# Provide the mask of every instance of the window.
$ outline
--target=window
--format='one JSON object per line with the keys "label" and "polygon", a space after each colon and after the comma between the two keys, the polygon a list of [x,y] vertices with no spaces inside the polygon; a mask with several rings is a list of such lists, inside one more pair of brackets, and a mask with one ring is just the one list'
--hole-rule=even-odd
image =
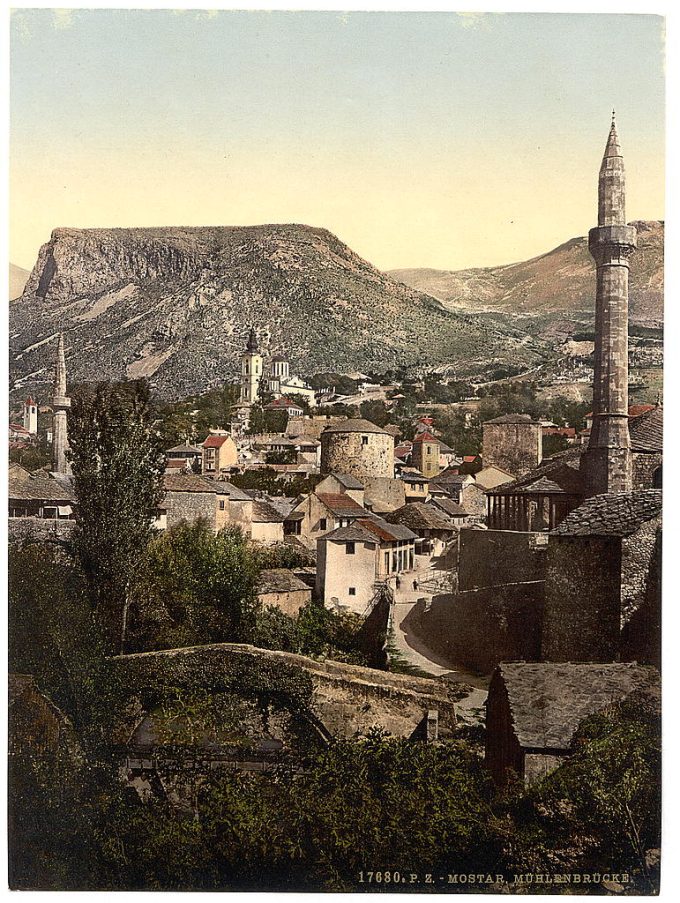
{"label": "window", "polygon": [[320,529],[322,530],[326,530],[327,528],[327,519],[325,518],[321,518],[319,524]]}
{"label": "window", "polygon": [[355,553],[355,543],[353,542],[348,542],[346,545],[346,554],[350,555],[354,555]]}
{"label": "window", "polygon": [[221,510],[225,510],[225,502],[224,500],[220,500],[219,503],[219,509]]}
{"label": "window", "polygon": [[432,454],[432,450],[431,446],[428,446],[427,449],[427,454],[430,455]]}
{"label": "window", "polygon": [[368,445],[368,436],[362,436],[362,444],[364,445]]}
{"label": "window", "polygon": [[356,588],[354,587],[349,587],[348,592],[349,596],[356,596]]}

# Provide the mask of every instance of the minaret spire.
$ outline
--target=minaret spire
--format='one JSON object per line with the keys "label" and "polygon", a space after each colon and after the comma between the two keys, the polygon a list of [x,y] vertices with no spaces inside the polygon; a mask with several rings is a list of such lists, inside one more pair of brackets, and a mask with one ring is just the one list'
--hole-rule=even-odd
{"label": "minaret spire", "polygon": [[66,452],[68,448],[67,419],[67,411],[71,405],[71,399],[66,395],[67,389],[67,380],[63,332],[59,336],[55,363],[53,397],[52,396],[53,418],[52,465],[54,472],[66,474],[70,473],[70,466],[66,457]]}
{"label": "minaret spire", "polygon": [[589,250],[597,265],[596,314],[595,325],[595,358],[593,396],[593,420],[588,450],[582,458],[587,495],[632,490],[632,468],[628,422],[628,290],[629,258],[637,246],[636,228],[626,225],[625,210],[625,172],[613,110],[611,126],[599,174],[598,191],[598,226],[589,232]]}

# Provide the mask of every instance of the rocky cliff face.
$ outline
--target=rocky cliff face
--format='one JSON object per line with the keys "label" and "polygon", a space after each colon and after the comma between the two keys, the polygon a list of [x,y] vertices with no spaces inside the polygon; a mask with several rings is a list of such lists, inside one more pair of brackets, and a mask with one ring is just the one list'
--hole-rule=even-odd
{"label": "rocky cliff face", "polygon": [[477,373],[489,360],[535,363],[545,358],[546,347],[518,330],[501,330],[477,317],[444,308],[440,302],[376,270],[326,230],[296,225],[251,227],[89,230],[57,229],[42,249],[22,295],[10,308],[10,354],[12,378],[17,391],[44,386],[51,378],[55,333],[64,330],[70,382],[147,376],[162,396],[175,397],[211,388],[239,372],[240,357],[250,325],[256,325],[266,353],[287,352],[295,369],[305,374],[323,370],[386,370],[398,363],[423,368],[447,363],[462,375]]}
{"label": "rocky cliff face", "polygon": [[[539,335],[547,340],[565,339],[580,327],[590,332],[594,327],[595,265],[589,253],[587,236],[571,240],[548,253],[527,261],[499,267],[449,271],[426,269],[392,270],[389,275],[420,291],[439,299],[448,310],[500,315],[510,318],[526,329],[535,329]],[[636,221],[639,249],[631,260],[630,277],[630,320],[633,325],[659,328],[663,322],[663,275],[664,223],[655,221]]]}

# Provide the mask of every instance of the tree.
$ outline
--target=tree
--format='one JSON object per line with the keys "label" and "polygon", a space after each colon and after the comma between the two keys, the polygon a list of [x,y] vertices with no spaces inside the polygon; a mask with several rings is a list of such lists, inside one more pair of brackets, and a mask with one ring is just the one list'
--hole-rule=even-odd
{"label": "tree", "polygon": [[77,505],[73,545],[88,587],[89,595],[106,628],[110,650],[121,651],[124,647],[130,586],[140,560],[153,533],[152,523],[163,496],[162,477],[164,466],[162,449],[151,429],[148,386],[143,380],[130,383],[100,383],[94,388],[83,387],[74,396],[69,419],[70,454]]}
{"label": "tree", "polygon": [[255,554],[248,541],[238,529],[226,529],[215,535],[205,520],[190,524],[182,523],[169,529],[150,543],[137,569],[135,581],[131,589],[129,644],[136,650],[167,648],[215,642],[249,642],[252,638],[257,608],[255,585],[259,570]]}

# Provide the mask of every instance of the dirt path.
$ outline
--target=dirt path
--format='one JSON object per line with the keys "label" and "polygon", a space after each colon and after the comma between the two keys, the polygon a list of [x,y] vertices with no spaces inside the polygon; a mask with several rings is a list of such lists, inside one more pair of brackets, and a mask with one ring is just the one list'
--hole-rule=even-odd
{"label": "dirt path", "polygon": [[[462,720],[471,724],[484,723],[484,705],[488,690],[489,678],[470,673],[438,653],[428,648],[426,640],[414,631],[413,620],[409,616],[420,599],[422,605],[431,601],[434,589],[440,581],[441,574],[422,562],[418,570],[400,578],[400,588],[393,588],[395,600],[391,613],[391,637],[394,647],[405,661],[431,676],[466,685],[471,690],[456,706]],[[417,585],[414,589],[414,579]]]}

